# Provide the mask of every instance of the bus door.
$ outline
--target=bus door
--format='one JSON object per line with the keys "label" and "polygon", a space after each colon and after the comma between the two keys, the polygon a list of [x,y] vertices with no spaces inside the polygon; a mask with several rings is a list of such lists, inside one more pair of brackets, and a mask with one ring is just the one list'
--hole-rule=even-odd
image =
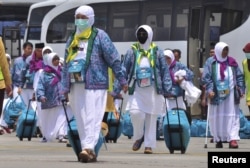
{"label": "bus door", "polygon": [[3,42],[5,46],[5,52],[9,54],[10,54],[11,58],[13,58],[17,57],[21,55],[21,33],[19,28],[11,27],[4,27],[2,32]]}
{"label": "bus door", "polygon": [[[219,40],[220,34],[220,30],[222,11],[222,6],[216,5],[207,5],[205,4],[200,7],[198,7],[190,9],[191,12],[190,15],[188,42],[188,64],[190,69],[192,69],[195,75],[194,82],[195,86],[200,87],[200,82],[201,72],[204,64],[207,58],[209,57],[210,49],[214,47],[214,46]],[[199,103],[195,103],[197,104],[193,106],[191,110],[192,111],[192,115],[199,115],[200,111],[200,108]],[[198,114],[193,114],[193,113],[197,113]]]}

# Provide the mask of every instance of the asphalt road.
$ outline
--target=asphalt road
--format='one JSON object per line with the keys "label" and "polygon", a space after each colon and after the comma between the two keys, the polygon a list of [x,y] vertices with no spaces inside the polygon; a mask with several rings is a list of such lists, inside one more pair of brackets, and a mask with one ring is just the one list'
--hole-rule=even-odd
{"label": "asphalt road", "polygon": [[78,162],[74,152],[73,152],[72,148],[66,147],[65,143],[59,143],[56,141],[48,143],[41,143],[39,138],[32,138],[30,142],[26,139],[20,142],[13,132],[12,134],[8,134],[0,135],[0,168],[78,168],[83,167],[94,168],[98,167],[103,168],[147,168],[152,167],[163,168],[205,168],[208,164],[208,152],[218,152],[222,151],[235,153],[240,152],[250,152],[250,140],[244,139],[239,142],[239,149],[229,149],[227,143],[223,144],[225,148],[219,149],[215,148],[215,144],[209,143],[208,141],[207,148],[204,148],[205,138],[201,138],[191,137],[190,142],[184,155],[180,151],[176,151],[171,155],[165,144],[165,141],[161,140],[157,141],[157,148],[153,150],[154,154],[144,154],[144,145],[140,150],[135,152],[131,150],[133,142],[134,141],[122,135],[118,140],[117,143],[107,143],[107,150],[103,144],[99,154],[98,162],[94,163],[82,163]]}

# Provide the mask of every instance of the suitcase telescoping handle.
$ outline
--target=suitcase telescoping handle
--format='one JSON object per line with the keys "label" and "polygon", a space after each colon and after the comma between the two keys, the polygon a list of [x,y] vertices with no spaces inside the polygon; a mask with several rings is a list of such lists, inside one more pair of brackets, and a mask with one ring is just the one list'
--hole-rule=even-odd
{"label": "suitcase telescoping handle", "polygon": [[[66,107],[68,102],[67,103],[66,99],[63,99],[62,102],[62,104],[66,118],[69,130],[73,141],[74,145],[76,148],[78,154],[81,152],[77,147],[77,140],[74,138],[75,136],[70,124],[70,121],[68,116]],[[77,154],[78,161],[80,161],[80,159],[78,155]]]}
{"label": "suitcase telescoping handle", "polygon": [[[121,116],[122,112],[123,102],[123,98],[121,97],[114,97],[114,102],[117,98],[117,100],[121,100],[121,102],[119,108],[120,109],[117,109],[119,113],[118,122],[116,126],[115,137],[117,137],[119,129]],[[109,127],[110,126],[110,122],[108,122]]]}

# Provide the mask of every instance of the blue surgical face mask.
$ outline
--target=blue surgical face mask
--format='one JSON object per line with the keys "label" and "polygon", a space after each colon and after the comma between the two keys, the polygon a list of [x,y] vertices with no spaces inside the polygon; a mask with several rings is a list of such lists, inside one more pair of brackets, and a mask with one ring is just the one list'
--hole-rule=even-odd
{"label": "blue surgical face mask", "polygon": [[75,24],[80,31],[84,31],[85,30],[89,27],[88,20],[89,19],[75,19]]}
{"label": "blue surgical face mask", "polygon": [[250,59],[250,53],[245,53],[246,58],[249,59]]}

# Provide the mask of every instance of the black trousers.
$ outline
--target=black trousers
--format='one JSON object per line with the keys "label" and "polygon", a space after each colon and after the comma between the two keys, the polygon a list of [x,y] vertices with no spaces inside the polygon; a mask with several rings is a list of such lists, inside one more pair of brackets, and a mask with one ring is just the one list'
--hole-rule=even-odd
{"label": "black trousers", "polygon": [[0,89],[0,117],[2,113],[3,103],[5,95],[5,87],[4,89]]}

